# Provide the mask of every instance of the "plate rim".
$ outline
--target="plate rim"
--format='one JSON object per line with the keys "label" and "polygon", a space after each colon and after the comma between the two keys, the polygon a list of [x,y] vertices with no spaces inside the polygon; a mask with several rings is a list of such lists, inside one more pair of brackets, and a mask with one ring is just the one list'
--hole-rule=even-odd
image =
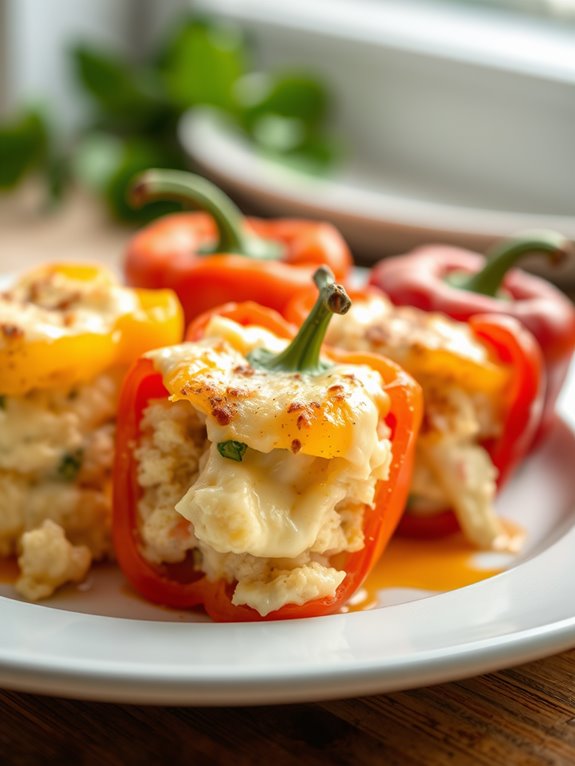
{"label": "plate rim", "polygon": [[258,192],[268,198],[268,203],[262,198],[262,205],[279,202],[320,214],[329,211],[343,221],[360,221],[364,225],[385,225],[399,230],[406,229],[417,231],[423,235],[465,238],[481,246],[514,230],[541,228],[555,229],[575,238],[575,216],[560,214],[528,213],[468,205],[458,205],[445,201],[434,201],[388,190],[350,186],[341,176],[318,177],[307,175],[255,152],[247,140],[215,110],[207,107],[199,107],[190,110],[182,116],[178,130],[180,141],[189,156],[212,176],[238,191],[250,190],[251,194]]}

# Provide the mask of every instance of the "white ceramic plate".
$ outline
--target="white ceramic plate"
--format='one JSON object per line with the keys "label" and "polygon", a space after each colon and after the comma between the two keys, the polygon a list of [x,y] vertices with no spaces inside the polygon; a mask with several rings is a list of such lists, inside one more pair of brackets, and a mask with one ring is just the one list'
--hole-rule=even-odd
{"label": "white ceramic plate", "polygon": [[443,594],[395,590],[382,592],[378,609],[304,620],[253,624],[213,624],[201,616],[154,607],[136,598],[113,567],[98,569],[86,585],[64,591],[44,605],[34,605],[17,600],[8,584],[0,587],[0,686],[19,690],[108,701],[163,704],[225,705],[294,702],[376,693],[421,686],[466,677],[527,661],[575,646],[575,578],[572,571],[575,534],[575,367],[560,401],[560,416],[547,443],[525,463],[519,474],[498,499],[498,509],[504,516],[521,522],[530,535],[522,558],[509,570],[477,584]]}
{"label": "white ceramic plate", "polygon": [[[483,208],[453,203],[459,194],[453,190],[451,197],[423,192],[419,195],[402,190],[401,184],[348,162],[330,177],[322,178],[305,175],[262,156],[236,131],[232,129],[215,113],[207,109],[197,109],[185,115],[180,127],[180,138],[191,159],[200,170],[220,184],[243,203],[267,214],[282,216],[290,215],[330,220],[341,230],[355,252],[365,260],[375,261],[386,255],[403,252],[413,247],[430,242],[444,242],[483,251],[495,240],[523,230],[554,229],[575,240],[575,216],[515,212],[511,210]],[[560,284],[575,283],[575,263],[568,263],[560,268],[549,268],[546,263],[536,258],[528,261],[529,268]]]}

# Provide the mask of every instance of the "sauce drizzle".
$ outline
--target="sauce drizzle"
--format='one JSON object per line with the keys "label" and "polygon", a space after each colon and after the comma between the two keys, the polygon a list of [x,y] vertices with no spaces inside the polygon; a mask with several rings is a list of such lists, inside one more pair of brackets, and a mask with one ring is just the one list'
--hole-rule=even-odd
{"label": "sauce drizzle", "polygon": [[7,558],[0,558],[0,584],[14,584],[19,576],[19,569],[16,557],[9,557]]}
{"label": "sauce drizzle", "polygon": [[432,540],[424,540],[395,537],[391,542],[361,588],[348,603],[344,611],[361,611],[378,606],[378,591],[393,588],[405,588],[444,592],[457,589],[490,577],[502,572],[504,568],[485,568],[478,565],[475,560],[480,552],[466,541],[461,533],[444,538]]}

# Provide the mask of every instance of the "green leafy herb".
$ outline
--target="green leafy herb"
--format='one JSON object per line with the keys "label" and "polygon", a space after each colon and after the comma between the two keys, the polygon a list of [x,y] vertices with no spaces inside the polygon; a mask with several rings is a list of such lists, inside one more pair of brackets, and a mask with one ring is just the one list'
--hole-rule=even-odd
{"label": "green leafy herb", "polygon": [[227,25],[212,23],[200,20],[190,20],[181,25],[167,45],[162,60],[162,70],[164,83],[171,102],[183,109],[199,105],[209,105],[228,111],[237,111],[237,100],[235,90],[236,81],[246,73],[248,53],[244,39],[238,28]]}
{"label": "green leafy herb", "polygon": [[37,111],[31,110],[24,113],[13,121],[0,126],[0,188],[7,189],[14,186],[31,170],[43,162],[46,153],[47,141],[47,129],[45,121]]}
{"label": "green leafy herb", "polygon": [[58,479],[67,482],[73,482],[76,478],[82,466],[83,460],[83,449],[78,449],[70,452],[64,453],[56,470],[56,475]]}
{"label": "green leafy herb", "polygon": [[237,462],[241,462],[247,449],[247,444],[233,440],[228,440],[228,441],[217,443],[217,449],[222,457],[233,460]]}
{"label": "green leafy herb", "polygon": [[82,44],[72,51],[72,61],[76,76],[103,116],[119,130],[134,129],[141,130],[149,127],[161,120],[167,104],[158,74],[148,67],[144,66],[137,68],[131,66],[122,59],[111,54]]}
{"label": "green leafy herb", "polygon": [[325,128],[330,99],[324,84],[305,71],[266,73],[254,71],[251,65],[252,51],[239,28],[223,21],[187,16],[179,21],[160,47],[143,60],[130,61],[117,54],[89,44],[77,44],[71,51],[70,64],[77,83],[92,107],[91,119],[82,131],[61,147],[44,116],[33,110],[23,111],[15,120],[0,126],[0,189],[15,187],[29,171],[40,171],[45,179],[50,204],[57,201],[72,181],[80,182],[102,197],[115,219],[140,224],[178,208],[171,203],[154,203],[136,211],[126,202],[126,194],[134,175],[148,168],[187,169],[188,159],[177,136],[181,115],[190,108],[205,106],[216,109],[245,136],[260,153],[302,172],[322,175],[332,167],[339,154]]}
{"label": "green leafy herb", "polygon": [[170,202],[157,202],[138,211],[128,203],[127,192],[135,176],[150,167],[171,168],[184,168],[184,156],[176,150],[172,150],[145,137],[121,138],[100,132],[85,137],[78,147],[74,162],[74,171],[77,177],[92,190],[101,194],[112,215],[121,220],[141,223],[154,219],[160,215],[178,210],[180,206]]}
{"label": "green leafy herb", "polygon": [[327,114],[329,98],[326,90],[322,83],[304,73],[288,73],[273,75],[258,72],[249,74],[239,80],[236,85],[236,91],[239,102],[243,108],[245,121],[252,126],[262,116],[273,115],[299,120],[307,126],[319,125]]}

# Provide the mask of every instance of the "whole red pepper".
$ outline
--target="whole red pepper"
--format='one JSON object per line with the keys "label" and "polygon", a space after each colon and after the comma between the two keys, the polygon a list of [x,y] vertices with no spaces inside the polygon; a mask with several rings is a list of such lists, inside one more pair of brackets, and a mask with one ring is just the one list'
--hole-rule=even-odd
{"label": "whole red pepper", "polygon": [[543,253],[555,259],[564,257],[571,252],[571,244],[564,236],[550,232],[534,232],[505,241],[488,253],[487,260],[478,254],[454,247],[435,245],[420,247],[407,254],[383,260],[371,272],[369,282],[384,291],[394,304],[414,306],[429,311],[441,312],[457,320],[466,321],[475,315],[484,313],[508,315],[518,320],[531,332],[541,346],[547,379],[542,418],[534,443],[544,436],[553,421],[555,404],[565,379],[575,346],[575,310],[570,300],[557,288],[545,280],[512,267],[525,255]]}
{"label": "whole red pepper", "polygon": [[[139,443],[142,414],[151,399],[167,398],[169,394],[151,359],[143,358],[133,367],[125,383],[120,400],[114,483],[114,507],[113,530],[116,553],[120,566],[134,587],[148,600],[178,608],[202,606],[212,618],[221,621],[245,621],[294,618],[330,614],[340,609],[361,584],[377,560],[396,527],[404,507],[411,478],[415,441],[421,418],[421,392],[419,386],[393,362],[376,355],[333,352],[323,358],[346,364],[368,365],[381,375],[383,388],[389,396],[390,408],[384,419],[391,431],[392,457],[388,478],[378,483],[373,507],[365,507],[363,521],[364,546],[358,551],[338,555],[338,568],[345,570],[345,578],[333,596],[313,600],[303,605],[287,604],[263,617],[252,607],[232,604],[233,584],[210,580],[190,563],[156,565],[146,560],[140,549],[137,506],[141,491],[138,485],[134,446]],[[196,340],[202,337],[210,317],[215,313],[247,326],[256,325],[270,330],[279,337],[293,338],[293,327],[272,310],[250,304],[230,304],[197,319],[189,330],[188,339]],[[287,349],[293,358],[302,359],[302,352],[310,362],[319,363],[319,341],[325,331],[325,319],[316,312],[313,321],[305,324]],[[281,359],[288,359],[284,351]]]}
{"label": "whole red pepper", "polygon": [[[526,455],[541,421],[545,376],[543,368],[541,351],[533,336],[514,318],[500,314],[478,314],[468,318],[467,323],[480,343],[490,349],[494,358],[509,368],[509,379],[505,389],[500,434],[497,438],[481,442],[497,471],[497,487],[501,487]],[[454,511],[447,509],[426,516],[408,512],[403,515],[397,531],[407,536],[428,538],[439,537],[455,532],[460,528]],[[290,321],[298,324],[307,313],[312,299],[310,291],[306,290],[293,298],[286,310],[286,317]],[[373,287],[349,292],[353,301],[358,303],[376,291]]]}
{"label": "whole red pepper", "polygon": [[348,247],[338,231],[330,223],[288,219],[268,220],[243,217],[235,205],[221,190],[205,179],[182,171],[150,170],[137,179],[132,191],[132,203],[138,206],[155,199],[172,199],[202,211],[177,213],[160,218],[137,233],[128,245],[124,267],[126,279],[129,285],[151,288],[169,287],[176,292],[183,306],[187,322],[214,307],[230,301],[253,301],[281,312],[294,292],[310,285],[316,267],[327,265],[339,282],[344,282],[351,268],[352,260]]}

